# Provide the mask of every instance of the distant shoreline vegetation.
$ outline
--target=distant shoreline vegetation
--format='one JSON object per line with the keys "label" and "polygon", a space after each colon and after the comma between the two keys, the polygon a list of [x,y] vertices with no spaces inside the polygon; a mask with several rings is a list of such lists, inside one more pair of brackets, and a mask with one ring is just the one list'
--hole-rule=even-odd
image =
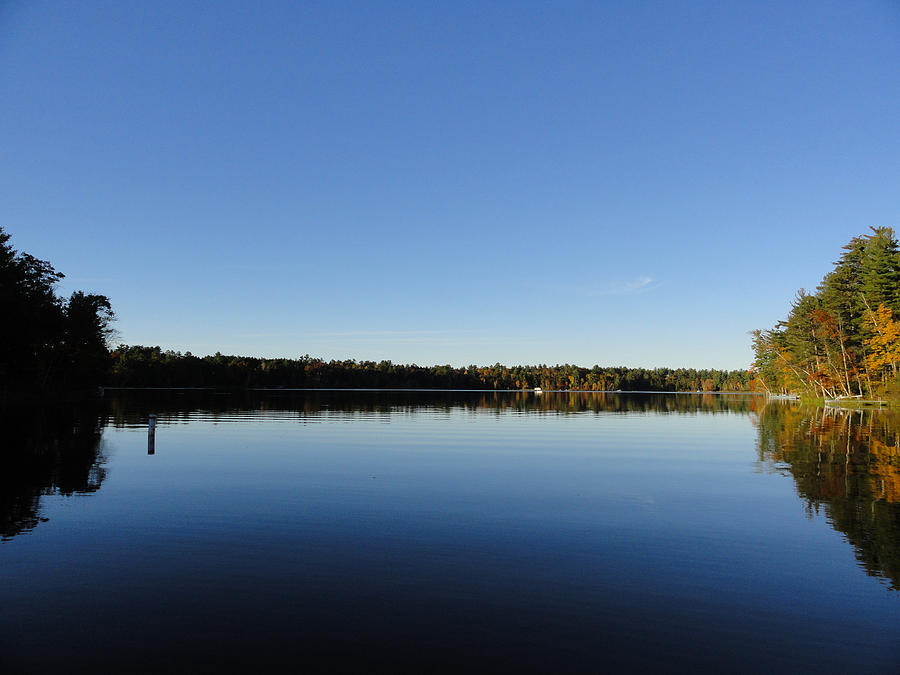
{"label": "distant shoreline vegetation", "polygon": [[771,329],[752,331],[755,356],[753,368],[753,387],[771,393],[793,393],[820,399],[834,399],[839,397],[900,398],[900,286],[900,253],[893,228],[873,226],[871,234],[855,237],[844,248],[844,253],[812,294],[802,289],[796,295],[787,318]]}
{"label": "distant shoreline vegetation", "polygon": [[526,389],[605,391],[626,390],[662,391],[749,391],[751,374],[743,370],[601,367],[584,368],[573,365],[503,365],[454,367],[449,365],[424,366],[397,364],[390,361],[324,360],[307,355],[296,359],[274,359],[216,354],[202,357],[175,351],[165,351],[157,346],[121,345],[112,351],[109,386],[132,387],[348,388],[495,389],[521,390]]}

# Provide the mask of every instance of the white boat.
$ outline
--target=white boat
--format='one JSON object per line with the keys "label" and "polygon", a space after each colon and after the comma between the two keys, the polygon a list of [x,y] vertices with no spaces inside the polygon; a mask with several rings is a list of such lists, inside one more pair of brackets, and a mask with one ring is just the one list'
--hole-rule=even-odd
{"label": "white boat", "polygon": [[540,393],[543,391],[541,387],[535,387],[534,390],[534,392],[539,394]]}

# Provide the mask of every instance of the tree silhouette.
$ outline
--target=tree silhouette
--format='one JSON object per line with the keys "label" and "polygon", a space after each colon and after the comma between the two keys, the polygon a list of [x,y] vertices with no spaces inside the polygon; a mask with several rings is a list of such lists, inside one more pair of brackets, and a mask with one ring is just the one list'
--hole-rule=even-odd
{"label": "tree silhouette", "polygon": [[0,392],[5,400],[11,391],[40,393],[69,388],[81,388],[96,384],[105,378],[109,365],[107,341],[111,334],[110,325],[114,317],[109,299],[102,295],[87,294],[78,291],[65,301],[56,294],[55,286],[65,275],[56,271],[51,264],[26,253],[19,253],[10,245],[10,235],[0,227],[0,316]]}

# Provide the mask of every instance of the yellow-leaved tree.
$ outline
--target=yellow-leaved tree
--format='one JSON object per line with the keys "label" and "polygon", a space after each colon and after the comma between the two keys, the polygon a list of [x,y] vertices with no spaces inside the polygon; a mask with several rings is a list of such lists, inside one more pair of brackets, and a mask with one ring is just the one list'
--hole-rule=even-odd
{"label": "yellow-leaved tree", "polygon": [[884,375],[888,369],[896,376],[897,370],[897,365],[900,361],[900,323],[894,320],[892,310],[882,302],[876,311],[869,310],[867,314],[867,321],[873,332],[872,336],[864,341],[867,349],[866,364],[871,373]]}

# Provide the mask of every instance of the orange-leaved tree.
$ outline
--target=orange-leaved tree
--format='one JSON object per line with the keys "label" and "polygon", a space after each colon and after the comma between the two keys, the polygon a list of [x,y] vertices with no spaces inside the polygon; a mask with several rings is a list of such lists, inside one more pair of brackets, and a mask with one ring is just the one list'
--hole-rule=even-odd
{"label": "orange-leaved tree", "polygon": [[876,310],[868,310],[866,319],[873,335],[864,341],[867,349],[866,364],[872,372],[884,375],[889,368],[893,375],[897,375],[897,365],[900,360],[900,323],[894,320],[892,310],[881,302]]}

